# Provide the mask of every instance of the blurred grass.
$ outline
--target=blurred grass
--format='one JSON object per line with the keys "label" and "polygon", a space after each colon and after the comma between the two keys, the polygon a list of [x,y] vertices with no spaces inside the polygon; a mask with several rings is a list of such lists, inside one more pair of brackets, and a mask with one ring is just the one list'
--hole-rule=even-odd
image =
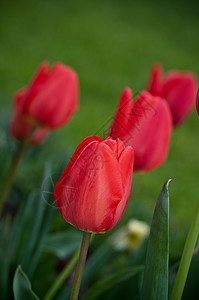
{"label": "blurred grass", "polygon": [[[139,91],[145,87],[149,69],[154,60],[161,62],[166,70],[173,68],[184,70],[188,69],[199,75],[199,63],[198,59],[199,47],[199,23],[198,14],[199,6],[197,1],[182,2],[135,1],[79,1],[50,1],[0,1],[0,86],[1,122],[7,122],[12,106],[12,94],[18,89],[27,84],[39,64],[44,60],[48,60],[52,63],[59,61],[71,66],[78,72],[80,83],[80,109],[69,124],[58,131],[52,133],[48,140],[40,148],[39,154],[35,155],[33,151],[18,173],[16,180],[18,184],[27,172],[27,181],[37,183],[45,159],[52,160],[54,169],[69,146],[72,152],[84,137],[94,134],[113,116],[119,96],[123,87],[127,85],[133,88],[134,92]],[[198,176],[199,157],[198,118],[195,111],[184,125],[174,131],[168,160],[159,168],[150,173],[143,175],[139,190],[133,191],[130,201],[134,201],[132,212],[132,216],[150,222],[155,204],[161,185],[169,178],[174,179],[170,186],[171,212],[171,250],[176,253],[181,250],[187,230],[194,212],[199,193]],[[60,217],[59,221],[64,227],[64,222]]]}

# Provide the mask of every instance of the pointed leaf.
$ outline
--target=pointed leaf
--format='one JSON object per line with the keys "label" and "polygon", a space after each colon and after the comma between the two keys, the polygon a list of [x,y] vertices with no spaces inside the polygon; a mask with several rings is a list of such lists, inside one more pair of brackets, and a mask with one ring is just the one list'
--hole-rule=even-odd
{"label": "pointed leaf", "polygon": [[23,271],[20,266],[19,265],[15,273],[13,284],[13,288],[14,296],[15,300],[39,300],[39,299],[32,289],[31,284],[27,276]]}
{"label": "pointed leaf", "polygon": [[167,182],[165,182],[160,192],[155,209],[152,222],[149,240],[148,245],[144,276],[141,297],[142,300],[148,300],[159,299],[163,300],[168,298],[168,270],[169,248],[169,200],[168,185],[170,181],[169,179]]}

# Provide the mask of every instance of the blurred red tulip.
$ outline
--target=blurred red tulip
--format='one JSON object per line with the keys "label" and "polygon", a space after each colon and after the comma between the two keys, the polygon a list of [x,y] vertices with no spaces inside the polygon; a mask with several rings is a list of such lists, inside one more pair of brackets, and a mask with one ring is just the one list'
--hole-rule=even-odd
{"label": "blurred red tulip", "polygon": [[118,224],[124,212],[129,197],[132,180],[134,153],[131,147],[125,147],[119,139],[115,140],[108,138],[105,140],[96,136],[92,136],[84,139],[77,148],[64,172],[56,184],[54,194],[55,200],[58,208],[65,220],[81,230],[90,232],[101,233],[107,232]]}
{"label": "blurred red tulip", "polygon": [[32,124],[46,129],[41,129],[37,131],[37,142],[41,137],[41,139],[46,135],[47,129],[50,130],[58,128],[66,124],[74,113],[78,108],[78,79],[74,70],[61,63],[56,63],[50,70],[48,63],[44,62],[39,68],[31,83],[26,87],[17,92],[14,96],[15,102],[15,111],[11,123],[11,134],[18,139],[23,140],[29,134]]}
{"label": "blurred red tulip", "polygon": [[110,136],[115,139],[118,138],[124,142],[125,146],[133,146],[135,158],[134,165],[134,170],[141,171],[149,171],[161,165],[167,157],[169,149],[170,141],[172,130],[172,119],[169,107],[166,101],[162,98],[153,96],[148,91],[144,91],[139,95],[134,104],[131,89],[127,87],[123,90],[114,120],[110,130]]}
{"label": "blurred red tulip", "polygon": [[199,88],[198,90],[196,100],[196,108],[199,116]]}
{"label": "blurred red tulip", "polygon": [[184,121],[189,114],[194,108],[195,100],[197,89],[197,79],[195,75],[191,72],[182,72],[175,70],[173,70],[164,75],[162,67],[160,64],[155,64],[152,68],[150,74],[148,86],[148,91],[154,95],[159,96],[167,100],[170,107],[173,119],[173,124],[177,125]]}

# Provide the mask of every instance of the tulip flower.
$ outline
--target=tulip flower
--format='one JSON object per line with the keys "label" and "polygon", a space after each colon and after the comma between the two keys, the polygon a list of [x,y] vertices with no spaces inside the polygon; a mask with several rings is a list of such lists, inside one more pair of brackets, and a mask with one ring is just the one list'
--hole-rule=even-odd
{"label": "tulip flower", "polygon": [[10,124],[10,132],[12,136],[22,142],[18,150],[13,159],[2,189],[0,195],[0,212],[9,190],[17,168],[30,144],[39,144],[47,135],[49,131],[60,127],[67,123],[78,107],[78,79],[74,70],[61,63],[56,63],[50,70],[48,63],[44,61],[39,68],[36,74],[28,86],[24,87],[14,95],[14,112]]}
{"label": "tulip flower", "polygon": [[[22,126],[23,122],[32,126],[33,125],[47,129],[55,129],[60,127],[67,123],[78,107],[78,80],[75,71],[61,63],[57,63],[50,69],[47,62],[42,63],[33,79],[28,86],[17,92],[14,97],[15,101],[15,110],[13,118],[11,122],[11,132],[16,138],[21,139],[26,138],[29,126]],[[39,139],[46,133],[46,129],[44,134],[43,130],[38,133]],[[16,124],[18,120],[20,124]]]}
{"label": "tulip flower", "polygon": [[196,108],[199,116],[199,88],[198,90],[196,100]]}
{"label": "tulip flower", "polygon": [[152,67],[149,79],[148,88],[147,88],[149,92],[156,96],[159,96],[165,99],[168,103],[171,110],[174,125],[177,125],[183,122],[194,108],[197,89],[197,79],[195,75],[191,72],[185,71],[183,72],[175,70],[172,70],[165,75],[163,74],[163,70],[160,64],[156,64]]}
{"label": "tulip flower", "polygon": [[137,98],[135,102],[133,102],[132,92],[130,88],[126,87],[122,92],[118,108],[111,127],[109,135],[114,139],[120,138],[126,146],[131,146],[134,150],[134,170],[145,172],[154,169],[162,164],[166,159],[168,154],[172,129],[172,119],[169,107],[167,103],[164,99],[151,95],[148,91],[143,91]]}
{"label": "tulip flower", "polygon": [[114,140],[109,137],[105,140],[96,136],[92,136],[84,139],[77,148],[64,172],[56,184],[54,192],[55,201],[58,208],[65,220],[79,229],[87,232],[104,233],[116,226],[120,220],[124,212],[129,196],[131,187],[132,179],[134,155],[132,147],[125,147],[119,139]]}

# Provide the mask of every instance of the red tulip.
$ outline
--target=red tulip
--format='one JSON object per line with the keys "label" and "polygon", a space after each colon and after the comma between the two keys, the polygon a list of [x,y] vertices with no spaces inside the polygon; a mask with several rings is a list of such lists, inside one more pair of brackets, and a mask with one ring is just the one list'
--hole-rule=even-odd
{"label": "red tulip", "polygon": [[[15,103],[15,110],[11,127],[11,133],[17,138],[22,138],[27,135],[31,127],[28,125],[35,125],[52,130],[62,126],[67,123],[78,107],[78,79],[74,70],[61,63],[56,63],[50,70],[48,63],[44,62],[39,68],[35,76],[29,85],[18,92],[14,95]],[[46,134],[46,130],[39,131],[41,136]],[[26,124],[23,129],[22,123]],[[18,120],[20,124],[16,124]]]}
{"label": "red tulip", "polygon": [[170,141],[172,130],[172,117],[167,102],[162,98],[153,96],[148,92],[144,91],[139,95],[133,104],[132,92],[130,88],[125,88],[122,93],[118,108],[110,131],[110,136],[115,139],[118,138],[124,142],[125,146],[129,145],[133,147],[135,156],[134,169],[138,171],[149,171],[161,165],[167,157],[169,149]]}
{"label": "red tulip", "polygon": [[197,80],[196,76],[192,73],[187,71],[188,72],[182,72],[173,70],[164,75],[161,65],[155,64],[152,68],[149,80],[148,87],[148,91],[154,95],[159,96],[167,100],[171,110],[174,125],[177,125],[184,121],[189,114],[194,108],[195,100],[197,89]]}
{"label": "red tulip", "polygon": [[199,88],[198,90],[196,100],[196,108],[199,116]]}
{"label": "red tulip", "polygon": [[64,172],[56,184],[54,194],[55,200],[58,208],[65,220],[81,230],[90,232],[101,233],[107,232],[118,224],[124,212],[129,197],[132,180],[134,153],[131,147],[125,147],[119,139],[115,140],[108,138],[105,140],[96,136],[92,136],[84,139],[77,148]]}

